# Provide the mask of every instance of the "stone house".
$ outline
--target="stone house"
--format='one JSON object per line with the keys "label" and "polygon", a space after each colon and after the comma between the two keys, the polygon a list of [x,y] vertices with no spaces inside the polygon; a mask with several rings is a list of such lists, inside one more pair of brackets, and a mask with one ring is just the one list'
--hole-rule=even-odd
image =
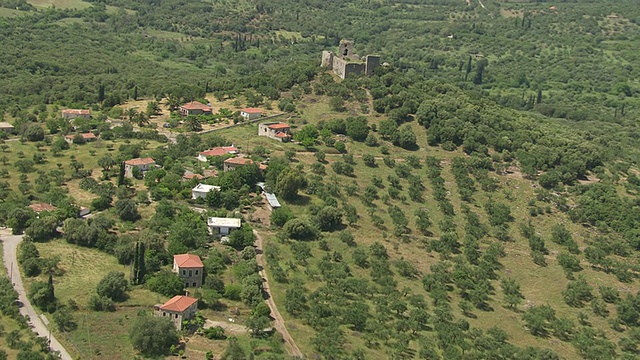
{"label": "stone house", "polygon": [[193,101],[182,105],[179,109],[181,116],[196,115],[212,115],[212,108],[209,106],[201,103],[197,101]]}
{"label": "stone house", "polygon": [[234,146],[226,146],[224,147],[217,147],[209,149],[199,153],[198,157],[196,158],[200,161],[207,161],[207,157],[214,156],[220,156],[229,154],[233,154],[234,155],[238,153],[239,149]]}
{"label": "stone house", "polygon": [[207,194],[211,191],[220,191],[221,187],[220,186],[216,186],[204,184],[199,183],[197,186],[192,189],[192,199],[196,199],[200,198],[205,199]]}
{"label": "stone house", "polygon": [[256,108],[246,108],[240,110],[240,115],[246,120],[253,120],[259,118],[263,115],[264,111],[262,109]]}
{"label": "stone house", "polygon": [[241,219],[235,218],[229,218],[209,217],[207,220],[207,224],[211,233],[215,235],[229,235],[232,231],[241,228]]}
{"label": "stone house", "polygon": [[289,141],[291,139],[290,126],[289,124],[277,122],[271,123],[263,123],[259,125],[258,134],[260,136],[264,136],[283,142]]}
{"label": "stone house", "polygon": [[5,133],[9,134],[13,133],[15,129],[14,126],[7,122],[0,122],[0,131],[4,131]]}
{"label": "stone house", "polygon": [[61,111],[62,115],[62,118],[68,120],[72,120],[78,118],[89,119],[91,118],[91,114],[90,110],[78,109],[66,109]]}
{"label": "stone house", "polygon": [[172,298],[163,304],[154,306],[154,315],[158,317],[167,317],[171,320],[178,330],[181,330],[183,321],[192,319],[196,315],[197,310],[198,299],[186,296],[178,295]]}
{"label": "stone house", "polygon": [[155,167],[155,161],[151,158],[137,158],[125,161],[125,177],[133,177],[133,168],[138,168],[142,172],[147,171]]}
{"label": "stone house", "polygon": [[174,256],[172,271],[178,274],[185,284],[185,287],[198,287],[202,286],[203,280],[203,270],[204,266],[199,256],[192,254],[180,254]]}

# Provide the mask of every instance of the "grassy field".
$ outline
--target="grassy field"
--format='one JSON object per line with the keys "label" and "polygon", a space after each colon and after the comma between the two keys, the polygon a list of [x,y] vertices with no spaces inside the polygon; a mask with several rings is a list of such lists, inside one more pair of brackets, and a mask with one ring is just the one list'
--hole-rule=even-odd
{"label": "grassy field", "polygon": [[28,14],[28,12],[19,10],[4,8],[5,7],[0,7],[0,17],[13,17],[17,16],[24,15]]}
{"label": "grassy field", "polygon": [[29,0],[27,2],[37,7],[55,7],[61,9],[82,9],[90,7],[91,5],[90,3],[80,0]]}

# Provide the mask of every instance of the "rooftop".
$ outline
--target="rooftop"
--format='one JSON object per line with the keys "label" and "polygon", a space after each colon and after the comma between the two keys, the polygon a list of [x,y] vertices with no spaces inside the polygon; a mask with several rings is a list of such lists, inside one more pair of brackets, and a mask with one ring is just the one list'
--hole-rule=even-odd
{"label": "rooftop", "polygon": [[62,114],[66,114],[85,115],[90,115],[90,110],[80,109],[64,109],[66,110],[62,110]]}
{"label": "rooftop", "polygon": [[0,122],[0,128],[14,128],[14,126],[7,122]]}
{"label": "rooftop", "polygon": [[191,180],[191,179],[195,178],[199,180],[200,180],[205,178],[205,176],[195,173],[189,172],[183,175],[183,179],[187,180]]}
{"label": "rooftop", "polygon": [[183,312],[199,300],[187,296],[177,295],[172,298],[163,304],[160,308],[161,310],[177,312]]}
{"label": "rooftop", "polygon": [[259,108],[243,108],[245,109],[241,109],[241,113],[242,112],[250,114],[254,114],[258,113],[259,114],[263,113],[263,110]]}
{"label": "rooftop", "polygon": [[230,158],[225,160],[224,163],[230,164],[241,165],[252,164],[255,162],[254,161],[248,158],[240,157],[236,157],[234,158]]}
{"label": "rooftop", "polygon": [[125,161],[125,164],[128,165],[136,166],[143,165],[151,164],[155,164],[155,162],[152,158],[148,157],[149,158],[137,158]]}
{"label": "rooftop", "polygon": [[271,207],[273,208],[277,208],[281,207],[281,205],[275,195],[276,194],[270,193],[266,193],[265,191],[265,195],[266,199]]}
{"label": "rooftop", "polygon": [[279,132],[276,133],[275,136],[281,138],[286,138],[291,137],[291,135],[284,132],[279,131]]}
{"label": "rooftop", "polygon": [[199,183],[197,186],[192,189],[192,191],[201,192],[208,192],[214,190],[220,191],[221,189],[221,187],[220,186],[216,186],[204,184]]}
{"label": "rooftop", "polygon": [[207,221],[209,227],[221,227],[236,228],[240,228],[241,226],[241,219],[233,218],[225,218],[213,217],[209,217]]}
{"label": "rooftop", "polygon": [[268,128],[273,129],[289,129],[290,127],[290,125],[285,123],[275,123],[271,124],[268,124]]}
{"label": "rooftop", "polygon": [[227,154],[235,154],[238,152],[238,148],[237,148],[233,146],[228,146],[226,147],[217,147],[209,149],[199,153],[200,155],[205,156],[219,156]]}
{"label": "rooftop", "polygon": [[52,211],[56,210],[56,207],[50,204],[46,203],[35,203],[28,206],[35,212],[38,213],[45,211]]}
{"label": "rooftop", "polygon": [[190,254],[177,254],[179,255],[174,255],[174,260],[178,267],[188,267],[193,268],[198,267],[202,267],[204,266],[199,256],[198,255]]}
{"label": "rooftop", "polygon": [[90,132],[89,133],[73,134],[66,135],[66,138],[70,139],[74,139],[76,135],[81,135],[84,139],[88,140],[89,139],[96,139],[96,135]]}
{"label": "rooftop", "polygon": [[210,106],[201,103],[197,101],[192,101],[181,106],[181,108],[188,110],[197,110],[210,111],[212,110]]}

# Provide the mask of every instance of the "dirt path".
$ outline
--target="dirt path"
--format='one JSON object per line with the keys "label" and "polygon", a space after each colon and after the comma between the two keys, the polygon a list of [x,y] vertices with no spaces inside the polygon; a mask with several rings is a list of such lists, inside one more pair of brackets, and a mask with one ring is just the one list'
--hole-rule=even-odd
{"label": "dirt path", "polygon": [[17,246],[22,241],[23,235],[11,235],[2,230],[0,237],[3,243],[3,258],[7,273],[11,278],[14,285],[14,289],[18,292],[19,296],[18,301],[23,305],[19,308],[21,314],[29,317],[29,323],[32,329],[41,337],[50,338],[50,348],[54,351],[59,351],[61,360],[72,360],[72,358],[66,350],[50,332],[36,312],[27,297],[17,263]]}
{"label": "dirt path", "polygon": [[256,236],[256,240],[255,244],[257,253],[256,259],[257,263],[261,268],[260,275],[263,279],[263,288],[267,295],[267,303],[271,311],[271,315],[274,319],[274,327],[282,336],[285,343],[289,346],[291,355],[298,357],[303,357],[303,355],[293,339],[288,332],[284,320],[275,303],[271,294],[268,278],[266,272],[266,264],[263,255],[263,245],[261,235],[255,230],[252,231]]}

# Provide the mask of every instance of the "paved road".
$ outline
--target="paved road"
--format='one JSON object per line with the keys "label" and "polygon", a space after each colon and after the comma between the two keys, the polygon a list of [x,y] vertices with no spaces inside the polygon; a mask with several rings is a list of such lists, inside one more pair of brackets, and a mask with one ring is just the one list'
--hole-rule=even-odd
{"label": "paved road", "polygon": [[[3,243],[3,259],[8,275],[11,275],[14,286],[19,295],[19,301],[22,305],[20,308],[20,313],[30,318],[29,323],[33,331],[42,337],[49,337],[50,333],[46,326],[45,326],[28,299],[22,281],[21,275],[18,269],[17,260],[17,246],[22,241],[23,235],[11,235],[2,230],[0,237]],[[62,360],[71,360],[73,359],[66,350],[51,333],[50,344],[51,349],[59,352]]]}
{"label": "paved road", "polygon": [[256,230],[252,230],[256,236],[256,240],[255,244],[257,252],[256,261],[261,268],[260,275],[263,279],[263,289],[267,295],[267,303],[271,311],[271,315],[274,319],[274,328],[281,333],[284,341],[290,347],[292,355],[302,358],[303,354],[302,353],[286,328],[284,320],[276,305],[274,300],[271,295],[268,278],[266,272],[266,264],[263,255],[263,251],[262,238]]}

